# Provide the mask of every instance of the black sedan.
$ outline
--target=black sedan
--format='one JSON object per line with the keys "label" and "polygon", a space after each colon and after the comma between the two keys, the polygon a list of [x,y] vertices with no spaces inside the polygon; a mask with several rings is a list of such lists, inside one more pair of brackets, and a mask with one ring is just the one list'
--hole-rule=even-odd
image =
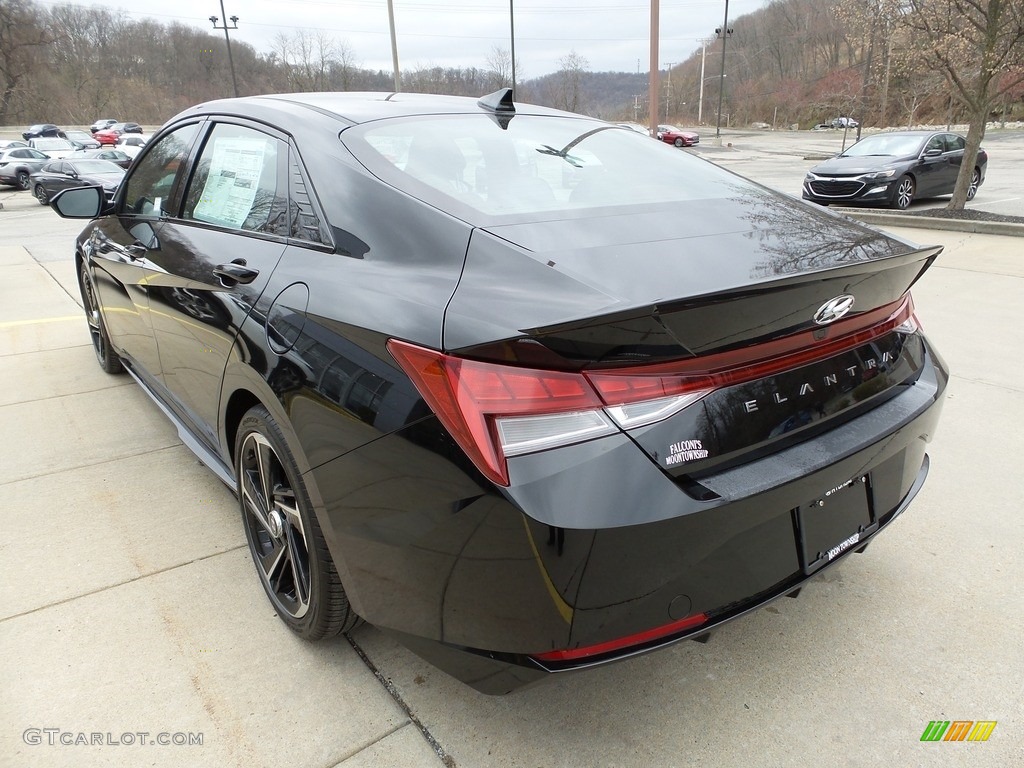
{"label": "black sedan", "polygon": [[[961,135],[945,132],[917,131],[881,133],[864,138],[842,153],[812,168],[805,176],[801,197],[819,204],[859,204],[888,206],[905,210],[913,200],[952,194],[964,156],[965,140]],[[987,163],[987,152],[979,150],[968,193],[968,200],[973,199],[979,186],[984,182]]]}
{"label": "black sedan", "polygon": [[478,100],[411,94],[311,93],[214,101],[183,112],[153,136],[110,203],[98,188],[65,190],[52,204],[61,215],[92,219],[74,245],[89,333],[102,369],[129,372],[175,424],[183,440],[236,493],[257,576],[282,622],[309,641],[349,631],[362,616],[460,680],[496,694],[551,674],[608,663],[700,635],[800,587],[814,575],[859,551],[908,507],[929,472],[925,448],[937,425],[948,372],[919,328],[909,290],[939,253],[799,203],[667,145],[605,122],[513,101],[508,89]]}
{"label": "black sedan", "polygon": [[21,134],[26,141],[35,138],[66,138],[65,133],[56,124],[34,124]]}
{"label": "black sedan", "polygon": [[44,165],[36,172],[31,175],[30,186],[35,196],[43,206],[49,204],[51,198],[64,189],[94,185],[102,188],[106,197],[111,198],[125,174],[124,169],[107,160],[99,159],[69,159],[55,160]]}

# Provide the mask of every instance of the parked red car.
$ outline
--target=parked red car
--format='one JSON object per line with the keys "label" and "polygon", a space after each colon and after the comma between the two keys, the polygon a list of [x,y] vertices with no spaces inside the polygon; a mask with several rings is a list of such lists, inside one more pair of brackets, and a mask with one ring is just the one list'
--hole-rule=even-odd
{"label": "parked red car", "polygon": [[127,133],[143,133],[142,127],[136,123],[117,123],[109,127],[96,131],[93,135],[94,140],[98,141],[102,145],[114,145],[122,134]]}
{"label": "parked red car", "polygon": [[677,147],[691,147],[699,143],[700,138],[698,133],[683,130],[672,125],[659,125],[657,135],[659,139],[667,143],[673,144]]}

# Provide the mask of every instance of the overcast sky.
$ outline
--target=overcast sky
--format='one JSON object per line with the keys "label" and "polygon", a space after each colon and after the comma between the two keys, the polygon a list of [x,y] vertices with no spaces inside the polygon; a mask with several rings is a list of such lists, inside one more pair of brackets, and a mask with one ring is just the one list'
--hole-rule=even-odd
{"label": "overcast sky", "polygon": [[[638,71],[647,71],[649,64],[650,3],[646,0],[513,0],[519,80],[537,77],[559,69],[558,60],[573,50],[586,59],[591,71]],[[432,66],[484,68],[493,46],[509,48],[509,0],[394,0],[400,69]],[[231,31],[232,38],[247,42],[260,51],[270,51],[275,35],[300,30],[323,30],[349,45],[362,68],[391,70],[391,54],[386,0],[223,0],[226,16],[239,16],[237,31]],[[722,24],[726,0],[661,0],[660,69],[683,60]],[[133,0],[125,4],[115,0],[77,0],[76,5],[100,5],[134,19],[150,17],[165,23],[174,21],[212,30],[210,15],[221,16],[220,0]],[[769,0],[730,0],[730,20],[766,5]],[[47,8],[60,4],[59,0],[36,0]]]}

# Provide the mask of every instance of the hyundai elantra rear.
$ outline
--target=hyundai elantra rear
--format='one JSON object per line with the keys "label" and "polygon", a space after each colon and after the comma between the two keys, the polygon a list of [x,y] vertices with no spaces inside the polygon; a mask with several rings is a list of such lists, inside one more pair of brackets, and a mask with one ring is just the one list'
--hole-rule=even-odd
{"label": "hyundai elantra rear", "polygon": [[[215,102],[184,112],[156,136],[133,166],[113,211],[79,238],[83,291],[101,364],[116,357],[164,407],[206,462],[236,488],[257,574],[286,625],[310,640],[348,630],[358,614],[454,676],[485,692],[503,693],[544,676],[609,663],[694,637],[799,588],[813,575],[860,551],[909,506],[929,472],[926,447],[936,428],[948,371],[921,331],[909,290],[939,254],[786,197],[631,131],[585,117],[517,104],[505,92],[480,100],[397,94],[300,94]],[[165,213],[146,232],[150,268],[131,296],[146,295],[158,344],[118,331],[133,315],[105,314],[111,284],[127,273],[127,259],[106,270],[104,258],[124,235],[114,227],[154,208],[130,197],[150,177]]]}

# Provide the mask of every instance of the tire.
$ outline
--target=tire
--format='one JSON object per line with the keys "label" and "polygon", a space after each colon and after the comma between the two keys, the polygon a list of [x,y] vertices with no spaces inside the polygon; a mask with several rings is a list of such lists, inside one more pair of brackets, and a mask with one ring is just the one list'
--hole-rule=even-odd
{"label": "tire", "polygon": [[34,195],[41,205],[45,206],[49,205],[49,197],[45,189],[41,185],[37,184],[34,190]]}
{"label": "tire", "polygon": [[124,370],[121,361],[111,347],[110,340],[99,307],[94,284],[86,263],[83,261],[80,273],[80,288],[91,338],[97,360],[102,370],[112,375],[121,374]]}
{"label": "tire", "polygon": [[980,172],[976,167],[972,174],[966,198],[968,201],[973,200],[980,185]]}
{"label": "tire", "polygon": [[679,148],[683,147],[684,145],[684,141],[681,137],[677,137],[674,141],[674,145]]}
{"label": "tire", "polygon": [[896,184],[896,188],[891,202],[891,206],[896,209],[903,210],[907,209],[913,200],[916,186],[913,178],[905,174],[899,178]]}
{"label": "tire", "polygon": [[299,636],[310,641],[333,637],[356,626],[360,619],[350,605],[327,547],[296,463],[279,426],[263,406],[254,406],[242,419],[235,441],[236,484],[243,524],[251,555],[264,590],[282,621]]}
{"label": "tire", "polygon": [[26,171],[18,171],[16,175],[17,187],[22,190],[28,190],[30,187],[30,174]]}

